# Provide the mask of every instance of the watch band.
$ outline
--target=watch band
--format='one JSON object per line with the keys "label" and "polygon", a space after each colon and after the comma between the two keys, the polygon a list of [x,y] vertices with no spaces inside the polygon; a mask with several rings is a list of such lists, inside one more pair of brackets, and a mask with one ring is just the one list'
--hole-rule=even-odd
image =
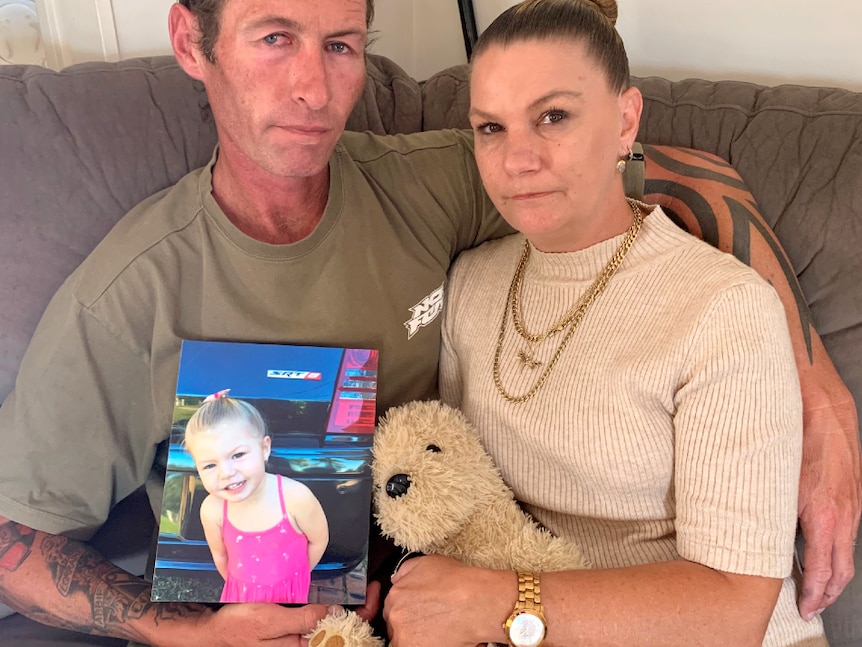
{"label": "watch band", "polygon": [[543,642],[547,629],[541,602],[541,594],[540,579],[538,574],[529,572],[517,572],[518,582],[518,598],[512,613],[502,626],[510,647],[538,647]]}
{"label": "watch band", "polygon": [[522,611],[542,611],[540,592],[540,579],[538,574],[525,572],[518,572],[518,582],[519,604]]}

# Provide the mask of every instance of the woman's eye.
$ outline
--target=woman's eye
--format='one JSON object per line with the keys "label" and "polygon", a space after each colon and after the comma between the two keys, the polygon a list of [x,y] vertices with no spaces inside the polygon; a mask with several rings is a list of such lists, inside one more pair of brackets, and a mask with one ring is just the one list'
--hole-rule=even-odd
{"label": "woman's eye", "polygon": [[557,123],[563,120],[568,115],[564,111],[558,110],[552,110],[545,113],[541,118],[540,122],[546,124],[550,124]]}
{"label": "woman's eye", "polygon": [[486,135],[501,132],[503,129],[501,125],[496,123],[488,122],[478,126],[474,129],[477,133],[486,134]]}

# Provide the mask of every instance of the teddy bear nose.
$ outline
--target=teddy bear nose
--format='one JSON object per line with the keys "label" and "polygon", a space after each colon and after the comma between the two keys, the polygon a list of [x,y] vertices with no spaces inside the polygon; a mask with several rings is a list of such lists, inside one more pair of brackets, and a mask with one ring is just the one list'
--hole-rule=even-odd
{"label": "teddy bear nose", "polygon": [[391,498],[397,498],[407,493],[411,483],[410,478],[405,474],[396,474],[389,479],[385,488],[387,495]]}

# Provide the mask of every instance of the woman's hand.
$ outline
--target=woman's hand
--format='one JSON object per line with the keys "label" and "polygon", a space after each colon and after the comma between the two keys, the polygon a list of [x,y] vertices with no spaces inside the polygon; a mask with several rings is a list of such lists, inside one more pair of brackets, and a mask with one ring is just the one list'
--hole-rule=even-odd
{"label": "woman's hand", "polygon": [[434,555],[414,558],[403,564],[392,579],[393,585],[384,603],[384,612],[392,647],[470,647],[490,641],[505,643],[502,625],[514,606],[517,593],[517,578],[513,572],[487,570],[466,566],[450,558]]}

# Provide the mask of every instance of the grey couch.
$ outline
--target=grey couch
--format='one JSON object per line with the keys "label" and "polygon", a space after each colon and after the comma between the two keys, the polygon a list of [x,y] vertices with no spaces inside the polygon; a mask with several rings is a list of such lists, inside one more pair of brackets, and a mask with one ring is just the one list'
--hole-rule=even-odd
{"label": "grey couch", "polygon": [[[185,75],[170,57],[76,66],[59,73],[38,67],[0,66],[0,303],[0,401],[8,394],[34,327],[52,293],[120,217],[141,199],[171,184],[209,159],[216,139],[204,89]],[[858,402],[862,399],[862,94],[830,89],[785,86],[771,89],[740,82],[668,81],[658,78],[637,79],[646,99],[639,142],[696,148],[718,154],[741,174],[789,254],[823,341]],[[389,133],[466,125],[466,68],[449,68],[421,84],[385,58],[370,56],[366,90],[348,125],[352,129]],[[141,573],[154,518],[139,492],[121,505],[96,541],[113,558],[131,570]],[[15,615],[0,621],[0,645],[42,646],[74,644],[76,637],[59,630],[47,630]],[[862,612],[862,586],[854,597],[846,595],[830,622],[833,646],[862,646],[862,633],[851,635],[851,616]],[[113,645],[122,642],[88,638],[83,643]]]}

